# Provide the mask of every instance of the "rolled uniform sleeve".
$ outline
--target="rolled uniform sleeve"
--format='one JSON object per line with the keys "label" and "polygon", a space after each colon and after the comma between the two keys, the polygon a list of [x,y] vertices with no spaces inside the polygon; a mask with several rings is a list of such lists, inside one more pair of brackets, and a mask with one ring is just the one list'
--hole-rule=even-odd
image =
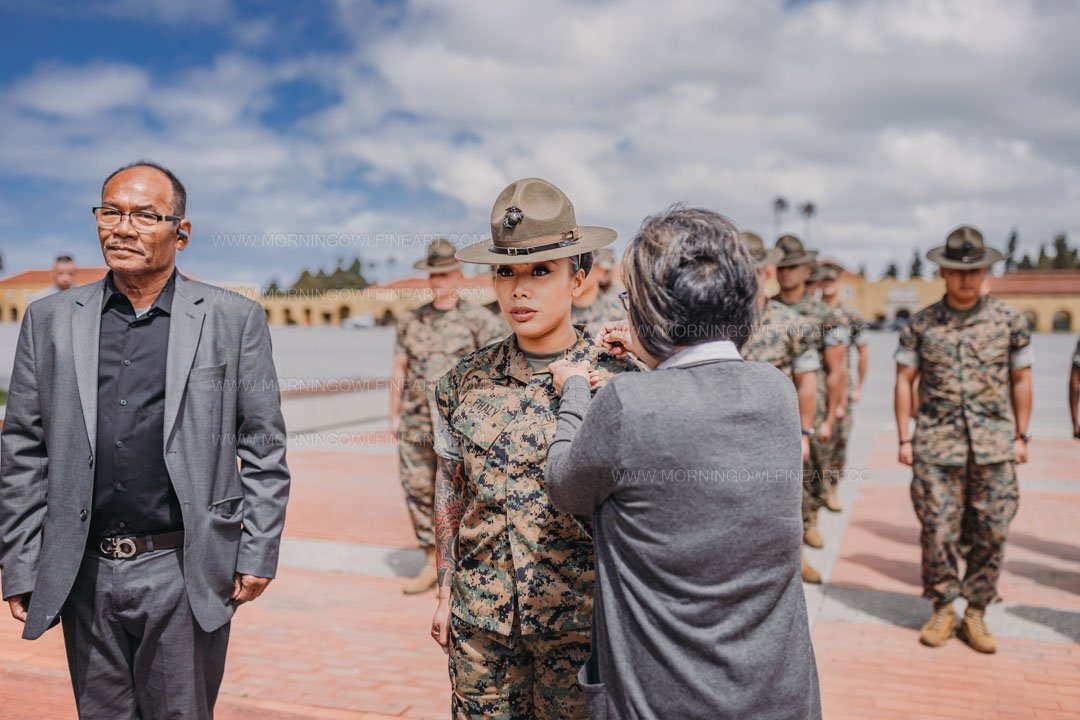
{"label": "rolled uniform sleeve", "polygon": [[821,357],[810,338],[797,327],[787,328],[788,337],[791,344],[792,366],[792,374],[800,374],[818,371],[821,367]]}
{"label": "rolled uniform sleeve", "polygon": [[795,374],[799,374],[811,372],[816,372],[821,366],[820,360],[818,354],[813,350],[807,350],[796,356],[793,362],[792,371]]}
{"label": "rolled uniform sleeve", "polygon": [[850,336],[843,317],[835,310],[831,310],[826,316],[823,321],[822,328],[822,336],[824,349],[835,347],[849,342]]}
{"label": "rolled uniform sleeve", "polygon": [[831,348],[845,343],[848,337],[845,331],[842,327],[830,327],[825,330],[824,335],[824,344],[825,348]]}
{"label": "rolled uniform sleeve", "polygon": [[1026,319],[1017,313],[1010,321],[1009,356],[1009,365],[1011,370],[1017,370],[1032,367],[1035,359],[1034,351],[1031,345],[1030,331]]}
{"label": "rolled uniform sleeve", "polygon": [[457,398],[452,379],[453,370],[441,377],[436,387],[435,394],[435,403],[437,411],[433,415],[433,448],[435,453],[444,460],[462,462],[464,458],[460,436],[452,428],[449,420],[457,403]]}
{"label": "rolled uniform sleeve", "polygon": [[867,345],[869,340],[866,330],[866,323],[859,315],[852,312],[849,330],[851,343],[857,347],[862,347]]}
{"label": "rolled uniform sleeve", "polygon": [[900,330],[898,347],[894,354],[894,358],[897,364],[914,369],[918,369],[920,365],[919,358],[919,343],[918,338],[910,323]]}

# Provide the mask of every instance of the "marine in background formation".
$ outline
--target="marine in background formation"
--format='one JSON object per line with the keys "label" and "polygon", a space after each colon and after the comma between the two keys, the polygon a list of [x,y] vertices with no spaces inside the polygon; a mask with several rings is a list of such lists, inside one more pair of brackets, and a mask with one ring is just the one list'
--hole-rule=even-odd
{"label": "marine in background formation", "polygon": [[775,246],[782,254],[777,263],[777,280],[781,291],[773,298],[801,316],[800,333],[819,358],[820,366],[816,372],[816,409],[813,427],[802,430],[810,439],[810,456],[804,463],[804,482],[807,486],[803,505],[804,543],[813,548],[823,548],[824,541],[817,525],[818,513],[825,500],[827,480],[827,445],[831,441],[840,416],[838,412],[845,402],[847,375],[845,356],[847,351],[846,336],[841,316],[812,295],[806,287],[817,253],[805,250],[801,241],[794,235],[783,235]]}
{"label": "marine in background formation", "polygon": [[398,322],[391,383],[391,429],[398,439],[400,478],[419,547],[425,551],[425,563],[418,574],[403,585],[405,594],[423,593],[434,588],[437,582],[433,515],[436,460],[433,448],[432,410],[434,401],[434,384],[464,356],[504,334],[498,319],[482,308],[459,299],[458,294],[463,276],[460,263],[455,259],[455,247],[447,240],[439,238],[430,245],[425,259],[413,267],[428,273],[433,299],[403,316]]}
{"label": "marine in background formation", "polygon": [[[934,612],[920,633],[922,644],[940,648],[955,634],[976,651],[993,654],[998,647],[985,622],[985,609],[1000,599],[997,588],[1010,523],[1017,511],[1019,496],[1015,465],[1027,462],[1032,398],[1031,370],[1034,360],[1028,324],[1016,311],[980,290],[991,266],[1004,258],[999,251],[985,246],[981,233],[965,225],[948,234],[945,245],[930,249],[926,258],[939,265],[947,289],[944,298],[917,313],[901,332],[896,357],[895,409],[900,462],[913,467],[911,498],[921,525],[923,595],[934,603]],[[958,628],[953,602],[962,596],[968,603]],[[965,574],[960,577],[958,563],[965,560]],[[915,427],[912,434],[909,422],[914,415]]]}

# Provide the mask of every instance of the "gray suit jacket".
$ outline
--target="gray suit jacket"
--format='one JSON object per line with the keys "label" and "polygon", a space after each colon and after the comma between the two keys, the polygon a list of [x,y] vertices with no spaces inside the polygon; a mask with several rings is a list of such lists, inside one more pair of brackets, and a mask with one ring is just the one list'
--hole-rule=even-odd
{"label": "gray suit jacket", "polygon": [[[192,612],[204,630],[211,631],[228,622],[236,609],[230,599],[234,572],[270,578],[275,575],[290,478],[285,459],[286,438],[267,322],[260,304],[236,294],[177,275],[172,310],[167,361],[163,455],[181,507],[185,527],[184,574]],[[97,419],[98,355],[102,282],[67,290],[32,303],[25,314],[18,342],[0,445],[0,566],[3,598],[33,592],[23,636],[32,640],[56,623],[83,559],[92,505]]]}

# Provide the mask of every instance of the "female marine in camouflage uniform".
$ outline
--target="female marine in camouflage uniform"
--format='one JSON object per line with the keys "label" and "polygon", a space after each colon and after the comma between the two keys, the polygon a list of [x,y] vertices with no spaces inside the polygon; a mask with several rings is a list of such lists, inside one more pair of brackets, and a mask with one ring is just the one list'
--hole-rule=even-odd
{"label": "female marine in camouflage uniform", "polygon": [[436,520],[440,603],[432,623],[432,637],[448,652],[455,718],[585,718],[588,712],[574,675],[588,657],[594,577],[591,519],[562,514],[551,505],[543,478],[548,445],[555,432],[559,400],[548,365],[558,360],[588,364],[591,384],[598,386],[614,373],[635,368],[628,360],[612,357],[571,325],[571,304],[581,289],[595,250],[615,240],[614,230],[577,226],[572,205],[559,189],[540,179],[525,179],[509,185],[496,200],[491,217],[493,240],[459,250],[458,259],[497,266],[494,288],[514,335],[470,354],[439,381],[436,394],[438,409],[435,449],[439,457],[436,484]]}

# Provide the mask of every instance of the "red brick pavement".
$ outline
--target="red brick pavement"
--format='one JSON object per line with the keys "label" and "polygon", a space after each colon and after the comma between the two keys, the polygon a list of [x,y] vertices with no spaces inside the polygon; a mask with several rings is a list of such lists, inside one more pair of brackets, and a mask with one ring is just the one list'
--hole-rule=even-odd
{"label": "red brick pavement", "polygon": [[416,542],[398,478],[397,457],[392,453],[359,453],[304,450],[289,452],[288,459],[293,481],[285,528],[285,536],[401,547],[416,547]]}
{"label": "red brick pavement", "polygon": [[997,656],[981,656],[956,640],[936,651],[918,646],[914,631],[891,626],[821,621],[814,628],[813,639],[818,661],[825,719],[840,720],[958,718],[988,720],[999,718],[1077,718],[1080,714],[1080,645],[1000,638]]}
{"label": "red brick pavement", "polygon": [[[240,610],[234,622],[221,701],[223,718],[266,718],[270,720],[327,717],[372,720],[376,717],[446,718],[449,711],[449,686],[444,655],[427,634],[435,602],[433,595],[409,598],[400,595],[400,580],[286,568],[260,600]],[[0,624],[0,719],[73,718],[73,702],[63,657],[62,635],[57,628],[33,643],[17,640],[18,627],[11,619]]]}
{"label": "red brick pavement", "polygon": [[[235,621],[219,718],[364,720],[447,717],[449,688],[444,657],[427,635],[434,597],[403,598],[398,579],[285,568],[263,598],[242,610]],[[922,648],[912,628],[822,619],[814,629],[826,718],[1080,718],[1080,645],[1001,637],[998,656],[981,657],[956,641],[937,651]],[[286,535],[408,548],[413,540],[396,477],[393,454],[302,450],[289,453],[295,479]],[[1001,590],[1010,602],[1063,610],[1080,610],[1080,550],[1076,543],[1080,497],[1066,492],[1025,491],[1008,552]],[[904,483],[861,481],[831,581],[835,586],[916,596],[919,592],[917,526]],[[59,631],[52,631],[35,643],[19,641],[15,622],[0,620],[0,719],[74,718]],[[1057,457],[1022,469],[1022,478],[1074,479],[1075,448],[1063,442],[1052,449]],[[903,470],[893,459],[892,436],[885,432],[875,448],[870,470]]]}
{"label": "red brick pavement", "polygon": [[[1010,529],[1010,537],[999,591],[1008,602],[1080,611],[1080,547],[1068,541],[1077,537],[1076,529],[1080,524],[1080,494],[1047,493],[1028,490],[1021,493],[1020,509]],[[868,484],[861,486],[855,508],[842,542],[837,563],[832,573],[831,584],[913,595],[921,595],[919,531],[906,484]]]}

